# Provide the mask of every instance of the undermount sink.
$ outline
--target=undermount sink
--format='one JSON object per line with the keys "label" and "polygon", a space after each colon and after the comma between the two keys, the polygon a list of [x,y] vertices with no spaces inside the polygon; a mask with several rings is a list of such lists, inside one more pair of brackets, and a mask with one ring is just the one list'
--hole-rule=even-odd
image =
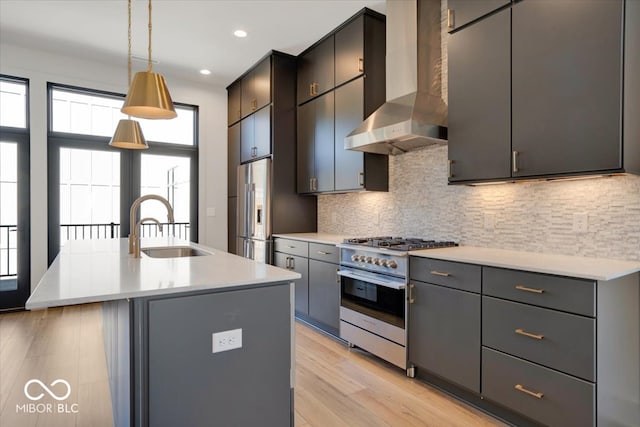
{"label": "undermount sink", "polygon": [[187,246],[183,247],[173,246],[168,247],[162,247],[146,248],[142,248],[141,251],[148,256],[154,258],[172,258],[187,257],[202,256],[213,255],[210,253],[202,250]]}

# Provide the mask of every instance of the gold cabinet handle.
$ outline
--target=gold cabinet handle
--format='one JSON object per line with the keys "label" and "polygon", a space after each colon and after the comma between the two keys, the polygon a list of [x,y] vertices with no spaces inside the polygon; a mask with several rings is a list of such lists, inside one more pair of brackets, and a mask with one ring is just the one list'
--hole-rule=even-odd
{"label": "gold cabinet handle", "polygon": [[409,296],[408,301],[411,305],[412,304],[415,302],[414,294],[413,289],[414,291],[415,286],[412,282],[409,286]]}
{"label": "gold cabinet handle", "polygon": [[514,150],[513,152],[512,150],[512,171],[513,173],[517,173],[519,172],[518,163],[518,158],[519,152]]}
{"label": "gold cabinet handle", "polygon": [[453,160],[448,160],[448,177],[451,178],[453,177],[452,170],[452,168]]}
{"label": "gold cabinet handle", "polygon": [[257,99],[255,98],[251,100],[251,105],[252,111],[255,111],[257,108]]}
{"label": "gold cabinet handle", "polygon": [[292,258],[291,257],[287,257],[285,263],[285,268],[287,269],[291,269],[290,262]]}
{"label": "gold cabinet handle", "polygon": [[450,273],[442,272],[434,270],[433,270],[429,272],[431,273],[431,274],[444,277],[449,277],[450,275]]}
{"label": "gold cabinet handle", "polygon": [[297,247],[295,246],[288,245],[287,248],[291,249],[295,249]]}
{"label": "gold cabinet handle", "polygon": [[540,334],[535,334],[527,332],[522,329],[519,328],[514,330],[515,333],[521,335],[538,340],[542,340],[544,337],[544,335]]}
{"label": "gold cabinet handle", "polygon": [[544,293],[544,290],[542,289],[538,289],[526,287],[522,285],[516,285],[515,288],[516,289],[527,292],[535,293],[540,294]]}
{"label": "gold cabinet handle", "polygon": [[364,63],[363,58],[358,58],[358,70],[359,72],[363,72],[364,70]]}
{"label": "gold cabinet handle", "polygon": [[358,175],[358,182],[360,187],[364,187],[364,172],[359,172]]}
{"label": "gold cabinet handle", "polygon": [[542,399],[544,395],[542,392],[534,392],[527,389],[523,386],[520,384],[515,384],[514,388],[519,391],[529,395],[538,399]]}
{"label": "gold cabinet handle", "polygon": [[455,27],[455,13],[453,9],[447,9],[447,26],[450,30],[451,29]]}
{"label": "gold cabinet handle", "polygon": [[253,158],[257,157],[257,147],[251,147],[251,157]]}

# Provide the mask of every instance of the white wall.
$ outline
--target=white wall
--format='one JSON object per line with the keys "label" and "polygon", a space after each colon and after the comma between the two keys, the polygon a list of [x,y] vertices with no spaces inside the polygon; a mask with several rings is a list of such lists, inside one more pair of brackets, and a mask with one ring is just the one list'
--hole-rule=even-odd
{"label": "white wall", "polygon": [[[0,73],[29,79],[30,95],[31,161],[31,281],[33,289],[47,269],[47,103],[46,84],[51,82],[122,93],[127,92],[126,71],[126,60],[119,64],[92,62],[1,43],[0,48]],[[227,165],[226,122],[226,91],[224,87],[211,87],[165,75],[174,101],[199,106],[199,241],[206,245],[226,250],[227,240],[226,226],[227,220],[226,169]],[[215,216],[206,216],[207,208],[215,208]],[[138,65],[133,71],[141,69]]]}

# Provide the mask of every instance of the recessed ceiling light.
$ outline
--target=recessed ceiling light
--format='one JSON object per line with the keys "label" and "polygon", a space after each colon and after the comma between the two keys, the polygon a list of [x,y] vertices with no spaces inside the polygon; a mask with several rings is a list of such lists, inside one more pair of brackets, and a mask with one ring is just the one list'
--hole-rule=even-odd
{"label": "recessed ceiling light", "polygon": [[210,75],[211,73],[211,71],[207,69],[202,69],[198,72],[200,72],[200,74],[205,75]]}
{"label": "recessed ceiling light", "polygon": [[236,37],[243,38],[247,36],[247,32],[243,30],[237,30],[233,32]]}

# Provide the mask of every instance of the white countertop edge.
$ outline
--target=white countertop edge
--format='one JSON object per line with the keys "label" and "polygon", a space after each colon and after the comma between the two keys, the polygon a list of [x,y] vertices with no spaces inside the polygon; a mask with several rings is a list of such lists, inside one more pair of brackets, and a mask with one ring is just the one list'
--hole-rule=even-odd
{"label": "white countertop edge", "polygon": [[580,278],[598,281],[606,281],[616,279],[640,271],[640,262],[598,258],[594,258],[554,254],[548,254],[511,250],[460,246],[455,248],[428,249],[410,252],[411,256],[458,262],[548,274]]}
{"label": "white countertop edge", "polygon": [[284,238],[293,240],[304,241],[323,244],[336,245],[343,243],[344,239],[349,238],[349,236],[345,235],[337,235],[325,233],[293,233],[289,234],[273,234],[272,237],[275,238]]}
{"label": "white countertop edge", "polygon": [[36,310],[62,306],[104,302],[135,298],[156,296],[161,295],[172,295],[210,290],[214,290],[255,285],[259,287],[265,285],[270,285],[280,283],[290,283],[294,280],[303,277],[298,273],[291,273],[289,276],[275,279],[271,279],[259,281],[253,280],[242,281],[225,284],[218,284],[210,286],[204,285],[195,286],[189,285],[173,288],[167,288],[139,291],[123,292],[116,294],[108,294],[72,297],[61,299],[54,301],[39,301],[25,305],[25,309],[30,310]]}

